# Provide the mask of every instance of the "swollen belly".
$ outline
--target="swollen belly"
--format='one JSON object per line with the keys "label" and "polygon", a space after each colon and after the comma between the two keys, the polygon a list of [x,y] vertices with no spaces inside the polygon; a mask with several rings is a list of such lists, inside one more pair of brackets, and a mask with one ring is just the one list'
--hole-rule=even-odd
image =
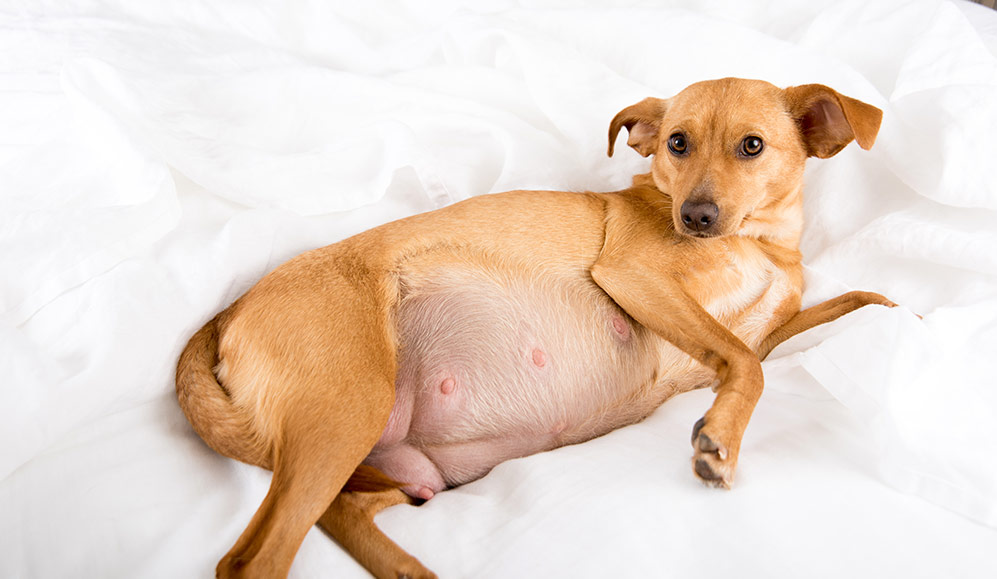
{"label": "swollen belly", "polygon": [[[472,270],[448,270],[427,280],[419,280],[403,299],[398,312],[400,350],[395,405],[385,432],[366,461],[402,484],[409,495],[427,499],[443,489],[479,478],[500,462],[592,438],[645,417],[668,396],[708,380],[700,367],[635,323],[598,288],[585,278],[559,279],[548,276],[525,278]],[[666,377],[659,374],[662,367],[670,369]]]}

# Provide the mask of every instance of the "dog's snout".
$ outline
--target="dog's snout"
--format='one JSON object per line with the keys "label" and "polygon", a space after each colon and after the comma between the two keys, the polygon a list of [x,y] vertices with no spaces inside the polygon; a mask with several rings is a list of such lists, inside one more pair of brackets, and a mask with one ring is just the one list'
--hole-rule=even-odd
{"label": "dog's snout", "polygon": [[715,203],[709,202],[703,202],[685,201],[681,207],[681,218],[684,225],[691,230],[698,232],[707,232],[713,227],[717,220],[719,213],[719,208]]}

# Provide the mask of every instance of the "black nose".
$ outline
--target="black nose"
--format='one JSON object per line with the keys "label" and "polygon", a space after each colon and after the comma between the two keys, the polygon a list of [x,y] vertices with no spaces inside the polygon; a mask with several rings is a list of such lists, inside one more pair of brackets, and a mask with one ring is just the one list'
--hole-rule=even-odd
{"label": "black nose", "polygon": [[716,221],[719,214],[719,208],[715,203],[709,202],[701,202],[685,201],[681,207],[681,219],[686,227],[697,232],[707,232],[712,228]]}

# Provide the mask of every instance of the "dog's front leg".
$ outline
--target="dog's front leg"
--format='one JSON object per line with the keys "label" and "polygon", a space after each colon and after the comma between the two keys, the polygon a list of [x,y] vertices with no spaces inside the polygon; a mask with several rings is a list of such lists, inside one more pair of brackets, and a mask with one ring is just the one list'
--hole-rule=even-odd
{"label": "dog's front leg", "polygon": [[639,256],[608,256],[604,253],[591,270],[592,279],[634,319],[717,373],[718,384],[715,388],[717,395],[712,406],[694,427],[692,441],[694,449],[693,470],[707,484],[729,488],[733,480],[741,439],[763,387],[763,376],[760,361],[757,355],[683,290],[676,277],[660,273],[661,264],[669,257],[643,253]]}

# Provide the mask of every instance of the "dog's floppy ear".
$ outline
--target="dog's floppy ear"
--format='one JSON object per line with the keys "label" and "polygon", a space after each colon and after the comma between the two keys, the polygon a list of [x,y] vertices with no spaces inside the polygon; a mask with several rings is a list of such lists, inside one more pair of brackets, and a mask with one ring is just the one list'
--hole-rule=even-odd
{"label": "dog's floppy ear", "polygon": [[809,84],[786,88],[784,92],[787,108],[799,127],[808,155],[826,159],[836,154],[854,139],[866,151],[872,147],[879,129],[882,117],[882,111],[875,107],[843,95],[826,86],[817,84]]}
{"label": "dog's floppy ear", "polygon": [[608,156],[612,156],[614,152],[615,142],[621,127],[627,127],[629,135],[627,144],[634,148],[642,156],[646,157],[656,152],[658,140],[658,132],[661,119],[667,109],[667,100],[650,97],[643,100],[622,110],[612,119],[609,130]]}

